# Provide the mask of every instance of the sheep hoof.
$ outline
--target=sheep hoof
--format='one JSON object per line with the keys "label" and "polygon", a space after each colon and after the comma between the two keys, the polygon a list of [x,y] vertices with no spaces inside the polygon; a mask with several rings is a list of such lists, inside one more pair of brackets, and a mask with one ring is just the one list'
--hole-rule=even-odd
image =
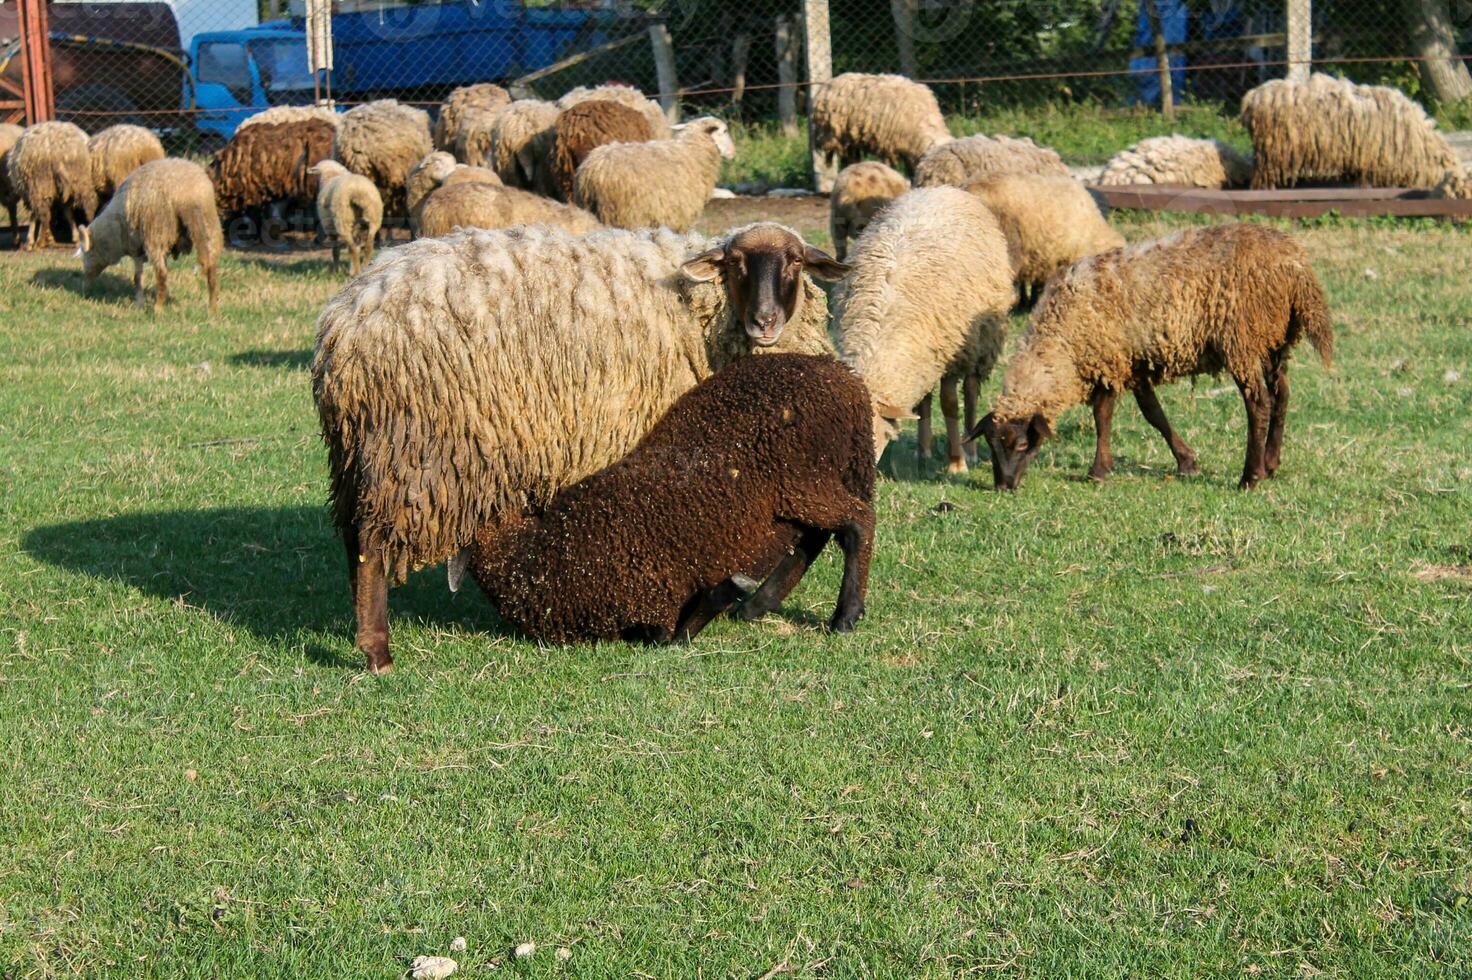
{"label": "sheep hoof", "polygon": [[967,473],[968,467],[964,459],[951,459],[948,464],[947,469],[948,474],[954,475],[958,475]]}
{"label": "sheep hoof", "polygon": [[1178,475],[1183,476],[1194,476],[1200,474],[1200,469],[1194,458],[1178,462]]}
{"label": "sheep hoof", "polygon": [[369,664],[368,669],[371,674],[381,676],[389,674],[393,672],[394,666],[392,661],[379,664]]}
{"label": "sheep hoof", "polygon": [[828,625],[831,632],[838,633],[851,633],[865,612],[861,606],[851,611],[841,611],[835,614]]}
{"label": "sheep hoof", "polygon": [[1094,467],[1088,472],[1089,479],[1095,482],[1102,483],[1108,479],[1112,472],[1111,468]]}

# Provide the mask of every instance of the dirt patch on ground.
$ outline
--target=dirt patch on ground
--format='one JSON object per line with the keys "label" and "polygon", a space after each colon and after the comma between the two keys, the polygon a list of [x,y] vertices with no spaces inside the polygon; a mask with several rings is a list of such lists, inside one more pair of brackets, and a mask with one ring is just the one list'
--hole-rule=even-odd
{"label": "dirt patch on ground", "polygon": [[795,229],[810,243],[825,245],[830,243],[829,230],[829,199],[825,196],[814,195],[802,197],[741,197],[709,201],[695,229],[708,234],[715,234],[730,228],[761,221],[774,221],[784,223]]}
{"label": "dirt patch on ground", "polygon": [[1412,569],[1412,575],[1420,581],[1430,583],[1452,580],[1453,581],[1472,582],[1472,566],[1466,565],[1439,564],[1431,563],[1417,563]]}

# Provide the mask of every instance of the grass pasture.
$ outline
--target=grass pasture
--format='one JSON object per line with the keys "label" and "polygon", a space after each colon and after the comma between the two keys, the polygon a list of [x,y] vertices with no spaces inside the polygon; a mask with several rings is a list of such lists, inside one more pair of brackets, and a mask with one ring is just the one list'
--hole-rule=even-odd
{"label": "grass pasture", "polygon": [[[209,318],[191,261],[171,276],[174,302],[158,319],[133,308],[122,265],[89,297],[67,251],[0,260],[0,976],[390,976],[463,935],[462,975],[715,977],[1126,976],[1468,976],[1472,960],[1472,235],[1446,225],[1325,221],[1299,227],[1337,311],[1338,348],[1332,373],[1299,349],[1282,472],[1253,493],[1237,493],[1245,419],[1228,378],[1160,389],[1166,412],[1200,456],[1202,477],[1172,480],[1168,450],[1125,400],[1116,414],[1116,476],[1103,486],[1083,480],[1094,446],[1086,409],[1068,414],[1015,495],[991,493],[986,465],[961,481],[914,463],[911,433],[887,456],[867,618],[849,638],[818,632],[836,597],[839,562],[826,553],[780,614],[753,626],[718,621],[691,648],[541,647],[505,633],[473,587],[452,598],[437,568],[390,594],[396,673],[370,678],[353,648],[341,548],[324,522],[325,466],[306,374],[317,309],[337,286],[316,253],[278,258],[231,252],[223,268],[221,315]],[[1157,235],[1180,222],[1122,216],[1129,238]],[[827,238],[812,206],[783,203],[806,234]],[[725,201],[706,218],[710,228],[746,212]],[[518,961],[508,951],[529,940],[539,951]]]}

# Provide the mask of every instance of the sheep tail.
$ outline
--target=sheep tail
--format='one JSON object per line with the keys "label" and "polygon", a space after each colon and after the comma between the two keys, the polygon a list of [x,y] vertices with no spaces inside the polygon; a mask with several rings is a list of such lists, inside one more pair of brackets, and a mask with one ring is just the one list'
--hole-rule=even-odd
{"label": "sheep tail", "polygon": [[216,241],[219,236],[219,217],[212,201],[189,201],[180,206],[179,219],[185,230],[202,266],[218,260],[218,250]]}
{"label": "sheep tail", "polygon": [[1320,357],[1325,367],[1331,367],[1332,353],[1334,339],[1331,319],[1327,302],[1322,287],[1311,272],[1305,272],[1296,283],[1291,301],[1291,322],[1292,336],[1305,335]]}

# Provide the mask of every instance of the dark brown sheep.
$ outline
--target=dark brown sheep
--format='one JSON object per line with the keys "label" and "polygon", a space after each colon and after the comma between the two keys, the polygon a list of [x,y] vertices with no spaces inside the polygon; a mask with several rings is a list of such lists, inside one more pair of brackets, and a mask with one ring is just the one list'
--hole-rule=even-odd
{"label": "dark brown sheep", "polygon": [[552,162],[553,175],[563,201],[572,201],[576,169],[593,149],[606,144],[620,142],[644,142],[654,138],[654,131],[647,117],[636,109],[614,101],[595,99],[576,104],[562,111],[557,117]]}
{"label": "dark brown sheep", "polygon": [[830,538],[836,536],[846,558],[838,603],[829,625],[836,632],[849,632],[861,617],[875,524],[870,393],[852,371],[827,356],[781,354],[741,360],[683,395],[628,456],[558,494],[543,512],[510,524],[480,528],[470,558],[471,573],[505,619],[534,638],[563,643],[595,638],[686,642],[742,596],[734,576],[766,578],[740,611],[741,618],[754,619],[775,608],[799,581]]}
{"label": "dark brown sheep", "polygon": [[318,162],[332,158],[335,126],[322,119],[305,119],[298,122],[254,125],[240,128],[228,144],[212,157],[207,169],[215,190],[217,205],[224,214],[238,213],[286,200],[299,207],[313,207],[318,187],[318,179],[309,169]]}

